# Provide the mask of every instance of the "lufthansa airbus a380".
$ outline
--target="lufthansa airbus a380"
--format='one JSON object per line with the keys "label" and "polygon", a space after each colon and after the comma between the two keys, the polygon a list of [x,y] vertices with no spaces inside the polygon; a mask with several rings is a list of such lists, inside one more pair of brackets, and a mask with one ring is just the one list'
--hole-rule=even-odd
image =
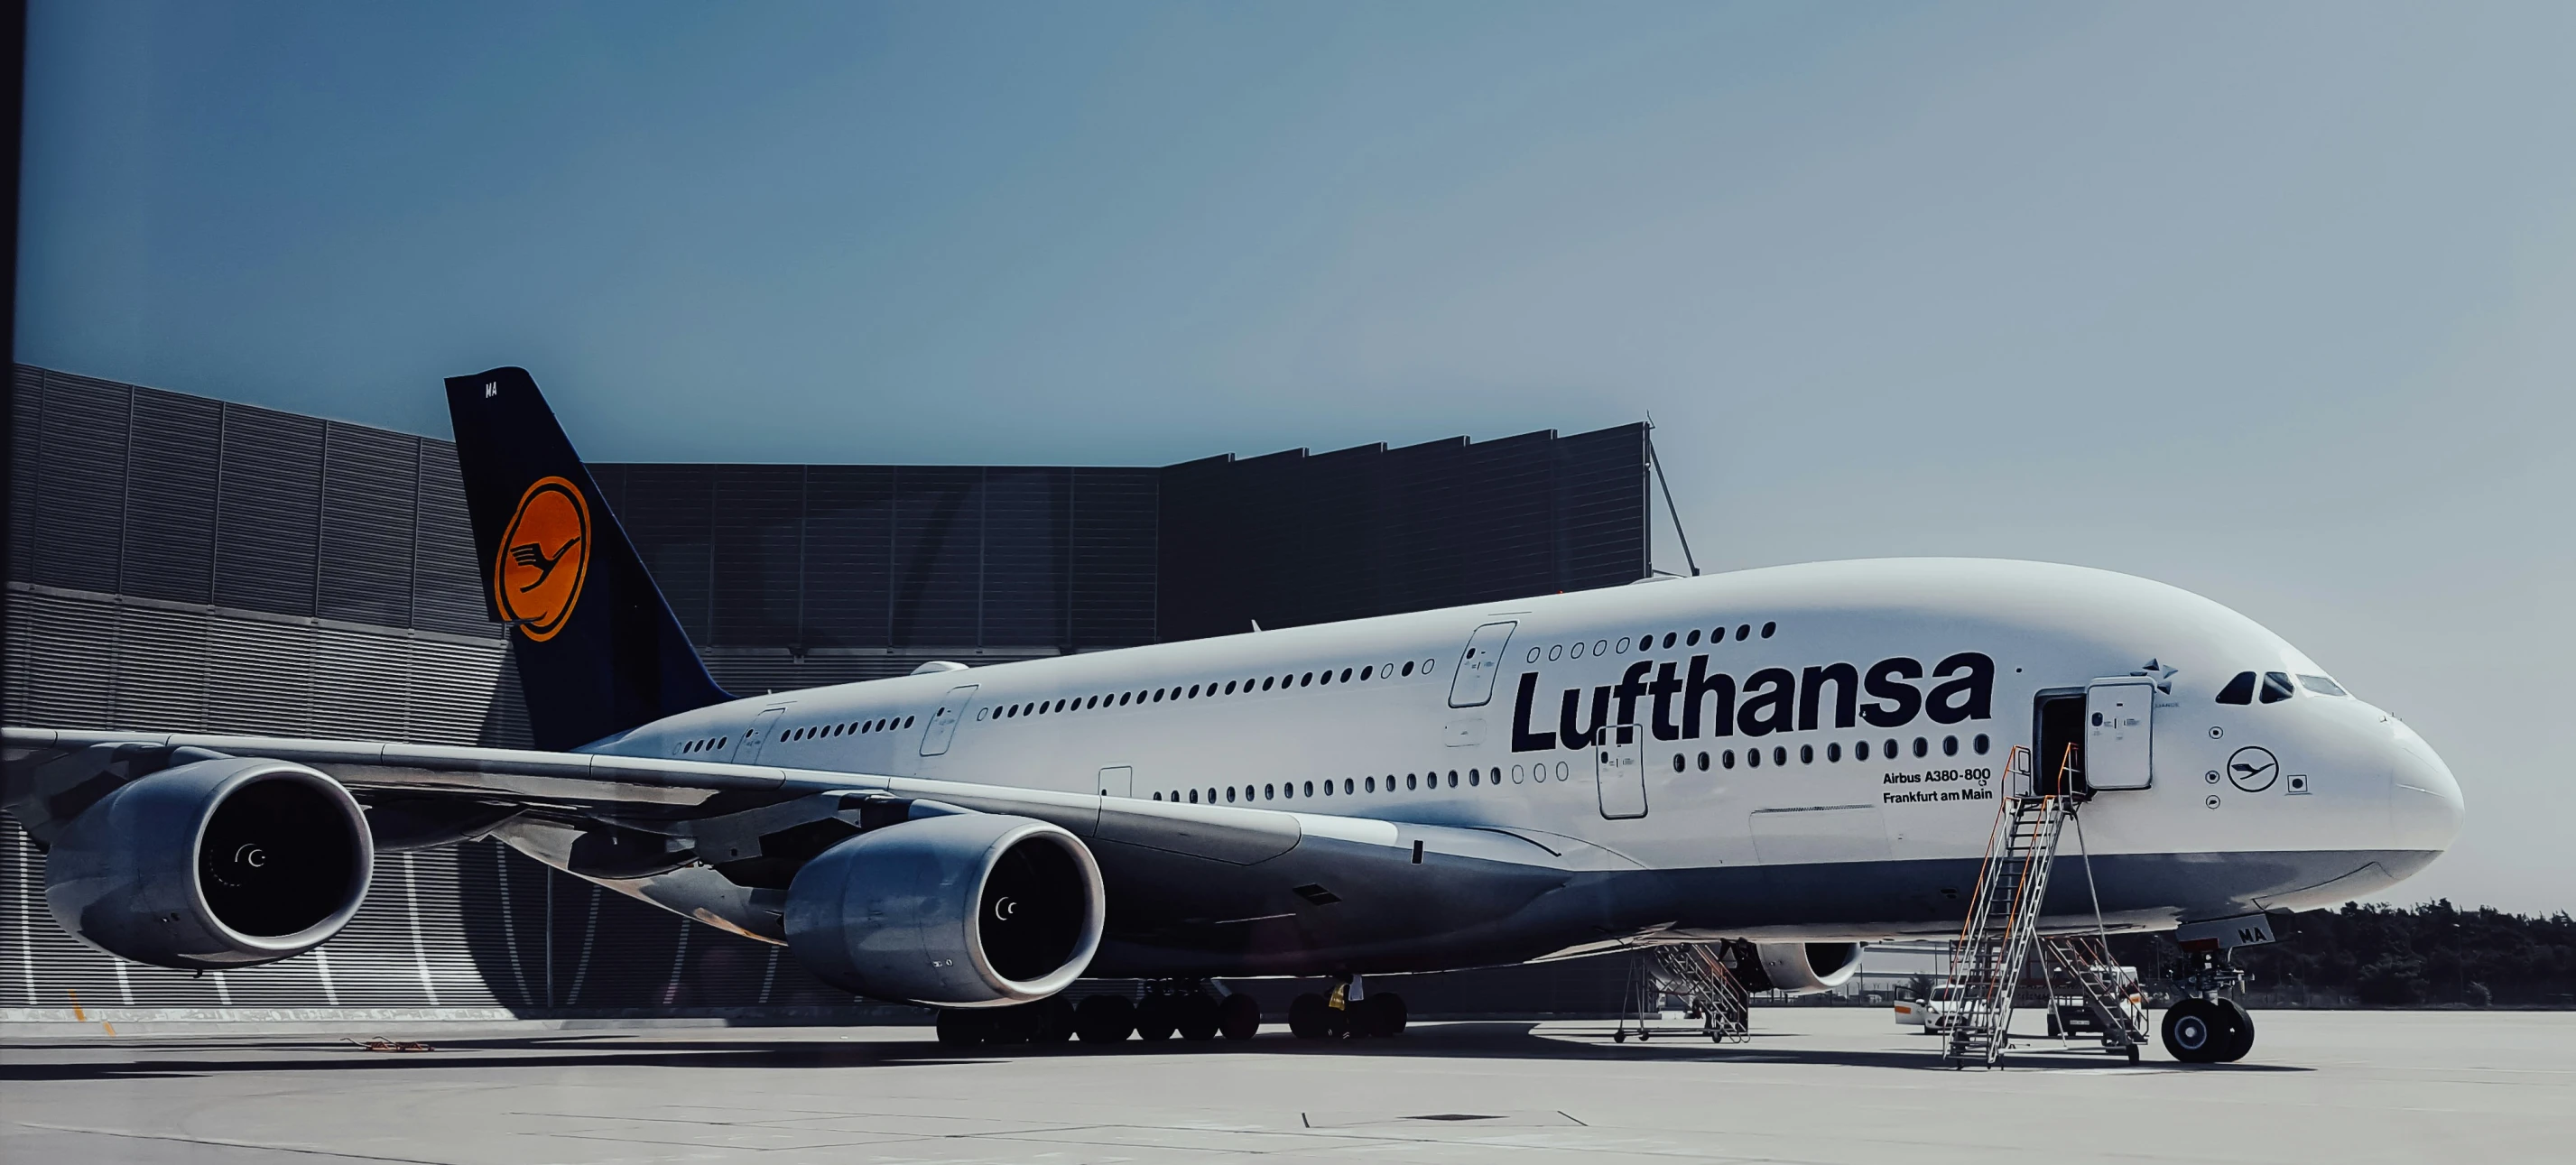
{"label": "lufthansa airbus a380", "polygon": [[[1374,975],[1515,963],[1637,944],[1726,943],[1755,987],[1818,991],[1848,978],[1860,941],[1958,934],[2012,779],[2047,781],[2080,806],[2086,874],[2052,884],[2036,918],[2043,930],[2168,930],[2261,942],[2263,913],[2326,905],[2379,891],[2431,863],[2458,832],[2463,800],[2449,769],[2406,724],[2345,691],[2300,650],[2236,612],[2176,588],[2099,570],[2016,561],[1924,559],[1818,563],[982,667],[736,699],[715,686],[526,372],[507,367],[446,383],[492,615],[509,624],[538,750],[115,731],[6,729],[7,803],[48,852],[47,900],[61,926],[112,955],[181,969],[239,967],[286,958],[328,941],[362,904],[374,853],[495,836],[538,860],[703,922],[786,947],[807,969],[854,994],[942,1007],[942,1036],[964,1040],[1090,976],[1157,980],[1146,1027],[1248,1038],[1263,1017],[1217,977]],[[1386,991],[1350,993],[1351,1024],[1400,1031],[1402,1004]],[[2007,770],[2015,748],[2041,758],[2036,779]]]}

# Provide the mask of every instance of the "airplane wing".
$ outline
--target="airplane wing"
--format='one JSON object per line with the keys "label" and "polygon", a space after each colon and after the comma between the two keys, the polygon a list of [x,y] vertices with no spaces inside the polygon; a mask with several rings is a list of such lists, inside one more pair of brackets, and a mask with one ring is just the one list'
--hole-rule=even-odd
{"label": "airplane wing", "polygon": [[[1518,961],[1562,947],[1551,939],[1530,950],[1528,910],[1582,914],[1595,909],[1591,876],[1639,868],[1617,853],[1555,834],[1026,789],[1001,785],[767,766],[515,749],[229,735],[0,728],[7,805],[40,844],[116,786],[167,767],[217,757],[259,758],[303,765],[337,780],[365,806],[381,849],[398,850],[495,835],[586,877],[689,914],[668,892],[678,883],[732,882],[738,910],[757,916],[760,891],[784,891],[796,869],[834,841],[929,810],[1034,817],[1079,836],[1099,862],[1111,909],[1109,963],[1168,961],[1184,951],[1221,950],[1238,960],[1271,944],[1287,958],[1321,944],[1347,950],[1421,948],[1425,965],[1459,965],[1454,943],[1424,943],[1424,935],[1449,932],[1465,945],[1498,944],[1494,961]],[[769,939],[775,933],[754,916],[727,927]]]}

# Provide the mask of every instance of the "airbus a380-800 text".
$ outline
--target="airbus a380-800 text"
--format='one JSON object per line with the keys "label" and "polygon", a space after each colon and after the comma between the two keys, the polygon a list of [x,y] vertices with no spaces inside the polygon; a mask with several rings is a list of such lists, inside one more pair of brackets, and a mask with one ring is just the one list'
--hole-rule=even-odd
{"label": "airbus a380-800 text", "polygon": [[[375,852],[495,837],[549,865],[787,950],[820,978],[861,995],[938,1006],[951,1039],[994,1030],[997,1009],[1038,1010],[1080,977],[1151,979],[1148,1028],[1249,1037],[1263,1017],[1224,977],[1380,975],[1514,963],[1642,944],[1711,944],[1752,987],[1811,992],[1845,981],[1862,941],[1959,935],[2009,799],[2051,794],[2080,807],[2085,875],[2051,885],[2029,921],[2041,931],[2182,929],[2211,947],[2263,939],[2262,915],[2366,896],[2426,866],[2457,834],[2463,803],[2450,771],[2418,735],[2254,621],[2178,588],[2099,570],[2017,561],[1908,558],[1790,566],[981,667],[934,664],[911,676],[737,699],[714,684],[526,372],[505,367],[446,386],[492,615],[509,624],[537,750],[26,727],[5,730],[9,806],[47,851],[47,901],[64,928],[111,954],[169,967],[224,968],[278,961],[327,941],[361,905]],[[1383,981],[1336,998],[1351,1027],[1402,1030],[1402,1006]]]}

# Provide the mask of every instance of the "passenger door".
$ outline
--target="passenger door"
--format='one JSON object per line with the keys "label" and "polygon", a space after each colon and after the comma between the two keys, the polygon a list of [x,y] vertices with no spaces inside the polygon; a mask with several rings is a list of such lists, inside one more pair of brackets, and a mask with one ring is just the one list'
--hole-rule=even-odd
{"label": "passenger door", "polygon": [[1609,819],[1641,818],[1648,812],[1644,778],[1642,733],[1636,724],[1614,725],[1600,733],[1594,745],[1599,808],[1602,816]]}
{"label": "passenger door", "polygon": [[1517,624],[1511,621],[1484,624],[1474,631],[1454,673],[1449,706],[1459,708],[1483,706],[1490,701],[1496,675],[1503,660],[1503,653]]}
{"label": "passenger door", "polygon": [[787,708],[782,706],[763,709],[743,732],[729,758],[732,763],[750,764],[758,763],[764,745]]}
{"label": "passenger door", "polygon": [[2138,676],[2096,680],[2087,686],[2084,757],[2086,784],[2093,790],[2145,789],[2152,781],[2151,730],[2156,686],[2152,680]]}
{"label": "passenger door", "polygon": [[949,748],[963,713],[981,685],[970,684],[953,688],[943,698],[926,727],[920,750],[922,756],[942,756]]}

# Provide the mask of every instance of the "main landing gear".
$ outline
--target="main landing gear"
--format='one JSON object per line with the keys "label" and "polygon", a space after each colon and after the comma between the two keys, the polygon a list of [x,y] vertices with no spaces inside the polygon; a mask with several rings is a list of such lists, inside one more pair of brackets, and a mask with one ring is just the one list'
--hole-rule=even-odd
{"label": "main landing gear", "polygon": [[2160,1029],[2164,1046],[2177,1062],[2200,1064],[2236,1062],[2248,1054],[2255,1040],[2255,1027],[2249,1012],[2238,1002],[2221,993],[2241,984],[2244,975],[2229,964],[2224,951],[2206,950],[2189,953],[2194,963],[2177,981],[2185,996],[2169,1007]]}
{"label": "main landing gear", "polygon": [[1184,1041],[1207,1042],[1221,1035],[1230,1040],[1248,1040],[1256,1034],[1262,1021],[1259,1006],[1250,996],[1235,994],[1215,995],[1208,983],[1157,984],[1136,1002],[1119,995],[1095,995],[1075,1003],[1060,996],[1034,1003],[995,1008],[948,1008],[936,1013],[939,1042],[953,1046],[1060,1043],[1077,1036],[1084,1044],[1118,1044],[1133,1035],[1150,1042],[1178,1036]]}

